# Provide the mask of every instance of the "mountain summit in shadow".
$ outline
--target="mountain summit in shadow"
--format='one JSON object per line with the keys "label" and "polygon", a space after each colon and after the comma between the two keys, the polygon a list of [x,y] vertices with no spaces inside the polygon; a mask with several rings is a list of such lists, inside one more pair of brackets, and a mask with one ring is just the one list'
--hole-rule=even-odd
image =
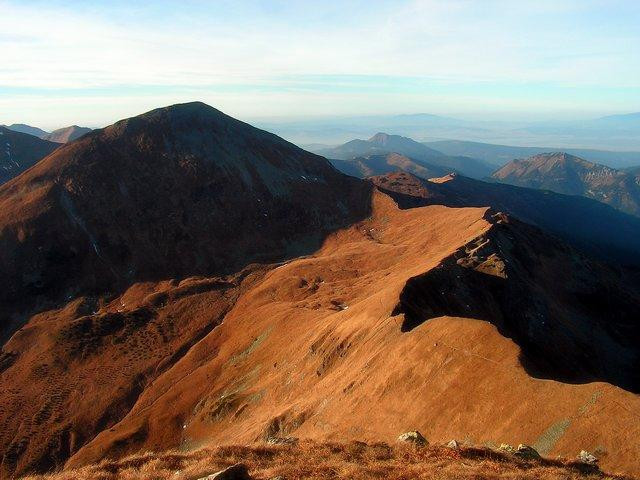
{"label": "mountain summit in shadow", "polygon": [[139,280],[235,271],[252,262],[273,261],[307,253],[318,247],[326,233],[366,215],[369,195],[367,184],[339,173],[325,159],[302,150],[276,136],[240,122],[203,103],[196,102],[157,109],[93,132],[63,146],[24,175],[0,187],[0,261],[3,314],[1,329],[7,333],[12,309],[25,300],[75,297],[81,293],[117,289]]}

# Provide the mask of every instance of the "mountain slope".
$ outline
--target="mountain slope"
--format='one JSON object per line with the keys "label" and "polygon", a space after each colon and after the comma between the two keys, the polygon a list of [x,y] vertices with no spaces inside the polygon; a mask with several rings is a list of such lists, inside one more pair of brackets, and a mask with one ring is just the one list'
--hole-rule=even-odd
{"label": "mountain slope", "polygon": [[138,280],[236,271],[250,262],[280,259],[303,253],[318,246],[325,233],[366,214],[368,186],[335,170],[326,160],[302,150],[276,136],[254,128],[199,102],[159,109],[89,133],[77,141],[66,144],[22,176],[0,187],[0,269],[5,273],[0,280],[0,334],[25,320],[18,314],[28,301],[32,305],[87,293],[121,289]]}
{"label": "mountain slope", "polygon": [[10,125],[3,126],[11,130],[17,132],[31,135],[39,138],[44,139],[49,133],[37,127],[33,127],[29,125],[23,124],[14,124]]}
{"label": "mountain slope", "polygon": [[637,240],[640,235],[640,219],[618,211],[600,202],[577,196],[568,196],[551,192],[496,183],[484,182],[456,175],[426,181],[406,173],[396,173],[371,179],[374,183],[394,197],[403,208],[427,205],[440,204],[456,207],[487,206],[509,213],[521,220],[539,227],[590,253],[606,260],[636,268],[640,267],[640,244]]}
{"label": "mountain slope", "polygon": [[501,182],[525,187],[550,190],[569,195],[580,195],[595,199],[632,215],[640,216],[640,182],[631,174],[601,165],[595,164],[562,152],[537,155],[523,160],[514,160],[495,172],[491,177]]}
{"label": "mountain slope", "polygon": [[395,153],[372,155],[364,157],[358,157],[348,160],[343,160],[331,159],[329,160],[337,169],[346,174],[358,177],[363,178],[375,175],[380,175],[396,171],[405,171],[414,174],[423,178],[438,177],[449,173],[448,169],[438,166],[431,165],[425,162],[411,159],[411,158]]}
{"label": "mountain slope", "polygon": [[[333,232],[315,254],[283,264],[253,268],[225,278],[200,278],[135,284],[120,296],[77,298],[62,309],[47,311],[32,319],[5,346],[3,381],[12,380],[13,390],[0,393],[1,430],[5,472],[47,468],[64,463],[70,468],[139,451],[194,448],[203,444],[246,443],[287,436],[317,439],[394,440],[400,432],[419,428],[433,443],[462,438],[475,445],[528,442],[545,455],[573,457],[581,449],[598,450],[604,469],[637,472],[638,447],[632,425],[640,402],[638,396],[603,381],[633,381],[637,373],[633,353],[637,347],[637,322],[630,322],[638,305],[638,292],[624,285],[618,273],[589,260],[544,234],[481,208],[429,207],[400,211],[387,196],[375,192],[371,217],[349,228]],[[440,279],[450,284],[461,272],[460,267],[468,270],[450,304],[441,301]],[[583,302],[594,290],[600,293],[598,308],[585,310]],[[537,304],[531,305],[529,285],[535,285]]]}
{"label": "mountain slope", "polygon": [[414,160],[456,171],[475,178],[482,178],[490,174],[493,169],[483,162],[472,158],[462,157],[452,157],[443,154],[409,138],[396,135],[391,135],[383,133],[378,133],[368,140],[356,139],[334,148],[320,150],[316,152],[329,158],[345,160],[372,155],[378,155],[390,153],[396,153],[410,158]]}
{"label": "mountain slope", "polygon": [[43,137],[45,139],[53,142],[60,143],[66,143],[75,140],[85,134],[91,131],[92,129],[84,127],[80,127],[76,125],[58,129],[57,129]]}
{"label": "mountain slope", "polygon": [[635,167],[630,167],[624,170],[626,172],[630,174],[635,176],[636,178],[640,180],[640,166],[633,166]]}
{"label": "mountain slope", "polygon": [[[0,288],[4,335],[0,357],[0,413],[0,478],[13,478],[29,472],[74,467],[144,451],[187,450],[210,444],[263,442],[289,436],[321,440],[392,441],[402,432],[419,428],[433,443],[458,438],[475,445],[532,443],[543,455],[574,457],[578,450],[597,450],[604,469],[637,472],[640,449],[633,426],[640,406],[638,369],[640,291],[621,270],[602,265],[543,232],[483,206],[454,208],[438,205],[403,210],[370,183],[342,175],[325,160],[202,104],[192,103],[160,109],[117,123],[63,146],[27,172],[0,187]],[[479,188],[527,190],[467,180]],[[569,197],[623,215],[607,206],[581,197]]]}
{"label": "mountain slope", "polygon": [[31,135],[17,132],[4,127],[0,126],[0,185],[15,177],[35,164],[41,159],[55,150],[60,145],[44,140],[40,139]]}
{"label": "mountain slope", "polygon": [[424,142],[425,145],[449,155],[459,155],[477,158],[499,167],[515,159],[561,150],[596,163],[601,163],[614,168],[621,168],[640,163],[640,152],[621,152],[589,149],[536,147],[522,147],[456,140],[443,140],[439,141]]}

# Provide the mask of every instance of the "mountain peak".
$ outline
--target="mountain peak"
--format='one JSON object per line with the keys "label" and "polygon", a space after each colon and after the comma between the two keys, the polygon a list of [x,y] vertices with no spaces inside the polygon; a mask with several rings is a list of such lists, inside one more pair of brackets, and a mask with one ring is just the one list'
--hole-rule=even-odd
{"label": "mountain peak", "polygon": [[[363,216],[369,208],[367,183],[340,174],[324,158],[311,154],[280,138],[232,118],[199,101],[157,109],[95,131],[74,142],[61,147],[23,175],[8,182],[0,190],[0,205],[12,206],[0,211],[0,245],[11,245],[12,258],[0,256],[0,305],[24,301],[31,293],[56,299],[81,292],[110,291],[136,279],[218,273],[240,268],[252,262],[278,260],[317,244],[323,234]],[[16,244],[9,225],[17,225],[37,233]],[[64,281],[60,281],[56,268],[68,272]],[[26,265],[30,258],[38,268]]]}
{"label": "mountain peak", "polygon": [[[578,166],[582,168],[587,168],[600,167],[600,166],[576,156],[560,151],[552,152],[534,155],[526,159],[520,161],[520,163],[528,163],[539,167],[544,166],[548,166],[550,167],[555,165],[568,167],[573,166]],[[608,168],[603,166],[602,166],[604,168]]]}
{"label": "mountain peak", "polygon": [[640,188],[631,174],[585,160],[564,152],[553,152],[535,155],[525,159],[515,160],[505,165],[493,174],[493,178],[501,182],[519,186],[549,190],[568,195],[579,195],[594,199],[633,215],[640,216]]}
{"label": "mountain peak", "polygon": [[16,132],[23,133],[35,136],[39,138],[44,138],[49,133],[39,128],[24,124],[18,124],[14,123],[14,124],[4,126],[9,129]]}
{"label": "mountain peak", "polygon": [[391,135],[388,134],[383,132],[378,132],[368,140],[370,142],[379,144],[383,145],[387,144],[391,136]]}
{"label": "mountain peak", "polygon": [[67,143],[77,139],[86,134],[92,131],[92,129],[85,127],[81,127],[76,125],[72,125],[72,126],[60,128],[43,137],[47,140],[58,143]]}

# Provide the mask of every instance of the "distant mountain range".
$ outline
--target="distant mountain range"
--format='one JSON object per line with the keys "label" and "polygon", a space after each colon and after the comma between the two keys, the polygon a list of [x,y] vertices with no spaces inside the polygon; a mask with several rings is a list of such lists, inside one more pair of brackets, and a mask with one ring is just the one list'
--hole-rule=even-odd
{"label": "distant mountain range", "polygon": [[[340,144],[352,138],[366,138],[376,131],[383,131],[424,141],[431,140],[463,139],[476,142],[507,145],[538,146],[545,147],[552,144],[553,149],[544,148],[544,151],[568,151],[568,149],[588,149],[622,151],[640,151],[640,122],[636,113],[581,120],[567,121],[552,120],[544,121],[519,121],[465,120],[421,113],[413,115],[396,115],[357,117],[338,117],[300,121],[280,121],[262,122],[261,126],[275,132],[299,145],[318,143],[332,145]],[[603,160],[581,155],[594,161]],[[530,152],[526,156],[541,152]]]}
{"label": "distant mountain range", "polygon": [[3,127],[13,131],[31,135],[42,139],[50,133],[39,128],[24,124],[13,124],[11,125],[7,125]]}
{"label": "distant mountain range", "polygon": [[431,168],[435,167],[442,168],[462,173],[473,178],[482,178],[492,173],[493,167],[484,161],[462,156],[449,156],[427,146],[410,138],[382,133],[378,133],[367,140],[355,139],[334,148],[316,150],[315,153],[322,155],[330,159],[351,160],[361,157],[392,153],[397,153],[414,161],[424,164]]}
{"label": "distant mountain range", "polygon": [[621,168],[640,165],[640,152],[621,152],[586,149],[580,149],[549,147],[524,147],[492,144],[459,140],[443,140],[439,141],[423,142],[428,147],[449,155],[458,155],[467,156],[483,160],[495,166],[502,166],[514,159],[528,157],[537,154],[560,151],[615,168]]}
{"label": "distant mountain range", "polygon": [[626,172],[590,162],[566,153],[558,152],[536,155],[523,160],[514,160],[502,167],[491,176],[496,180],[514,185],[532,188],[549,190],[569,195],[580,195],[600,201],[620,210],[633,215],[640,216],[640,180],[631,173]]}
{"label": "distant mountain range", "polygon": [[13,124],[5,127],[10,130],[35,136],[41,139],[57,143],[66,143],[76,139],[92,130],[92,129],[75,125],[58,129],[51,132],[47,132],[39,128],[30,126],[25,124]]}
{"label": "distant mountain range", "polygon": [[423,178],[438,177],[450,173],[450,169],[413,159],[397,153],[385,153],[376,155],[369,155],[362,157],[357,157],[347,160],[330,159],[329,161],[339,170],[345,174],[361,178],[393,172],[400,171],[404,171],[412,173]]}
{"label": "distant mountain range", "polygon": [[30,134],[22,133],[0,126],[0,185],[17,176],[35,164],[41,159],[52,152],[60,146],[59,144],[40,139]]}

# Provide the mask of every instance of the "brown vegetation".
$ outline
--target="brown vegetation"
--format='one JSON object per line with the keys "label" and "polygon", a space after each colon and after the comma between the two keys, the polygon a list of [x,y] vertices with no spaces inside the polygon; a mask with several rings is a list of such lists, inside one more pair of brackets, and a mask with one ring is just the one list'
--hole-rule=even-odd
{"label": "brown vegetation", "polygon": [[309,441],[294,445],[225,446],[202,449],[188,453],[174,451],[158,454],[151,452],[135,455],[119,460],[107,460],[75,470],[68,470],[56,474],[27,477],[23,480],[157,480],[169,478],[177,480],[194,480],[237,463],[243,463],[248,466],[251,476],[257,480],[282,476],[285,480],[302,479],[385,479],[389,480],[412,479],[446,480],[459,479],[567,480],[612,479],[630,479],[631,477],[612,476],[578,462],[559,459],[524,460],[486,448],[463,447],[456,450],[440,446],[421,448],[408,445],[389,445],[385,443],[368,443],[354,441],[349,443],[319,443]]}

